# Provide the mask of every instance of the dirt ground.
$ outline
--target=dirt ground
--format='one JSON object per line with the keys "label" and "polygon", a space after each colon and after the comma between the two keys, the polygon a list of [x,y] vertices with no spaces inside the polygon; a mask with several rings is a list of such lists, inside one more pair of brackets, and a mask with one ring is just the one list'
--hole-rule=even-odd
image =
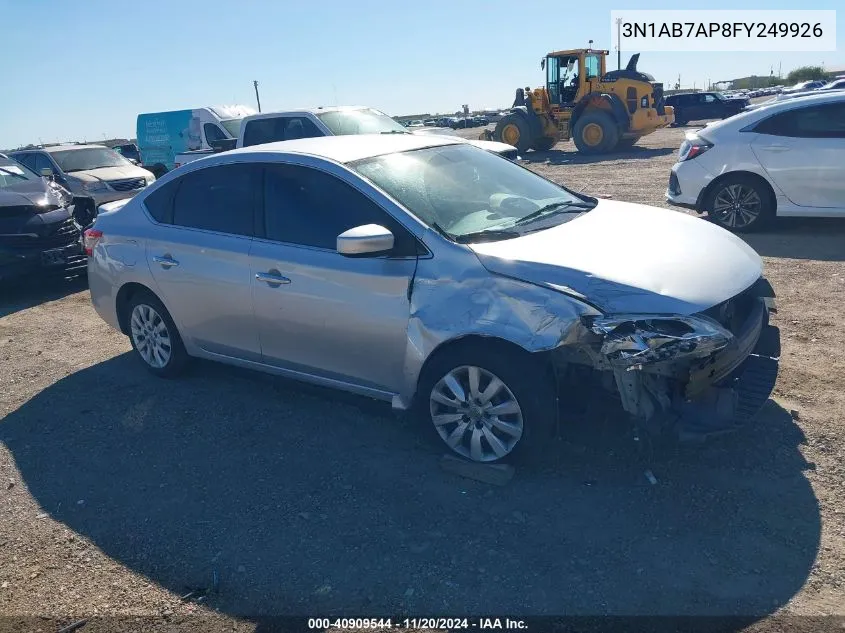
{"label": "dirt ground", "polygon": [[[747,240],[764,258],[768,276],[777,293],[783,353],[776,391],[752,427],[710,445],[665,453],[644,465],[618,421],[594,420],[569,427],[554,448],[558,463],[539,468],[521,467],[507,487],[494,487],[446,473],[438,465],[443,449],[412,421],[370,401],[213,364],[199,363],[187,378],[167,382],[150,376],[132,356],[127,338],[108,328],[92,310],[84,281],[0,290],[0,613],[8,629],[54,631],[76,619],[119,615],[122,619],[95,621],[80,630],[150,630],[159,623],[184,624],[179,630],[266,630],[249,619],[281,614],[367,616],[391,612],[418,615],[741,615],[765,623],[770,616],[845,615],[845,359],[845,220],[791,220]],[[666,129],[649,136],[629,152],[596,160],[576,155],[570,142],[529,158],[529,168],[580,191],[660,206],[683,129]],[[649,466],[658,480],[654,486],[642,474]]]}

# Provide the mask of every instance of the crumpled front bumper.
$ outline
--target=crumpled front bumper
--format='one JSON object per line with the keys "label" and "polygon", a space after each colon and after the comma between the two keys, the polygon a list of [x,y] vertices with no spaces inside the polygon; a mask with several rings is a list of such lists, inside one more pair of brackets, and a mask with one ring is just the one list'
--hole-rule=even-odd
{"label": "crumpled front bumper", "polygon": [[769,312],[770,300],[761,298],[729,346],[692,367],[685,390],[685,398],[677,411],[678,417],[674,425],[679,439],[683,441],[698,441],[739,429],[755,416],[771,395],[777,379],[780,355],[780,333],[778,328],[769,324]]}

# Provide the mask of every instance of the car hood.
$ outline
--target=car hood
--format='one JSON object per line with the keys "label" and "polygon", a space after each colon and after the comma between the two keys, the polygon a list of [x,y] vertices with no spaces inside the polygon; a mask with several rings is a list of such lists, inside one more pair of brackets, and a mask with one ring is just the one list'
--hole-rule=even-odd
{"label": "car hood", "polygon": [[638,313],[680,314],[687,315],[702,311],[730,298],[752,285],[762,275],[762,261],[755,251],[735,235],[709,222],[680,212],[637,204],[603,200],[592,210],[568,222],[516,238],[470,245],[485,267],[492,272],[561,290],[575,296],[581,296],[607,314]]}
{"label": "car hood", "polygon": [[144,169],[133,165],[113,167],[106,167],[88,170],[71,172],[67,174],[68,176],[84,182],[93,182],[99,180],[107,181],[133,178],[150,177],[151,173]]}
{"label": "car hood", "polygon": [[65,195],[59,187],[49,185],[43,179],[19,182],[8,187],[0,188],[0,214],[2,208],[28,206],[62,205],[66,202]]}

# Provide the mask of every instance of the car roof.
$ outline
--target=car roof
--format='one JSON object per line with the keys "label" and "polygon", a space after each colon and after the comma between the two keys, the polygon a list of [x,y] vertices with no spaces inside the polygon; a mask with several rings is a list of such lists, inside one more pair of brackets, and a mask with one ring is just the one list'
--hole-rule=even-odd
{"label": "car roof", "polygon": [[63,145],[57,145],[42,147],[35,147],[18,150],[12,153],[38,152],[47,151],[45,152],[67,151],[72,150],[92,148],[109,149],[107,146],[96,144],[65,144]]}
{"label": "car roof", "polygon": [[241,154],[255,154],[271,152],[302,154],[316,156],[342,163],[346,163],[370,157],[431,147],[450,145],[466,145],[461,138],[431,135],[399,134],[365,134],[316,137],[275,142],[236,149],[224,153],[228,155]]}
{"label": "car roof", "polygon": [[111,149],[106,146],[99,144],[71,144],[67,145],[59,145],[40,148],[47,152],[64,151],[68,151],[93,148],[104,149]]}
{"label": "car roof", "polygon": [[302,108],[287,110],[282,110],[271,112],[265,112],[253,114],[245,118],[249,120],[256,120],[266,118],[270,118],[281,115],[296,114],[311,114],[316,115],[328,112],[350,111],[363,110],[373,110],[378,111],[377,109],[366,106],[332,106],[328,107],[308,108]]}

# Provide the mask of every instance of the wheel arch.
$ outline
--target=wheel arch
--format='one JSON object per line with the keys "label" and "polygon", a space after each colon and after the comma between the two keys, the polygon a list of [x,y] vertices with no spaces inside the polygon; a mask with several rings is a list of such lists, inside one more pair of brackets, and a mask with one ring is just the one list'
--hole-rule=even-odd
{"label": "wheel arch", "polygon": [[769,194],[771,201],[774,206],[773,213],[776,214],[777,210],[777,194],[773,186],[768,179],[756,172],[745,170],[739,170],[737,171],[732,171],[721,174],[712,180],[698,195],[696,203],[696,209],[700,212],[704,211],[703,206],[705,202],[717,186],[729,178],[738,176],[751,178],[763,185]]}
{"label": "wheel arch", "polygon": [[438,344],[425,358],[416,377],[414,393],[412,399],[412,407],[419,402],[419,391],[420,385],[432,363],[445,354],[456,352],[468,352],[481,347],[498,349],[502,353],[524,358],[526,362],[537,362],[544,372],[549,372],[550,377],[553,370],[551,350],[531,351],[519,344],[500,336],[472,333],[446,340]]}
{"label": "wheel arch", "polygon": [[617,94],[594,92],[586,95],[577,103],[574,109],[570,123],[570,129],[574,129],[575,124],[580,116],[589,109],[590,105],[594,100],[598,99],[605,102],[609,105],[610,112],[622,132],[630,128],[630,118],[624,104]]}
{"label": "wheel arch", "polygon": [[146,292],[152,295],[161,302],[161,298],[149,287],[139,282],[127,282],[120,287],[115,298],[115,308],[121,332],[125,335],[129,336],[129,326],[127,309],[132,298],[140,292]]}

